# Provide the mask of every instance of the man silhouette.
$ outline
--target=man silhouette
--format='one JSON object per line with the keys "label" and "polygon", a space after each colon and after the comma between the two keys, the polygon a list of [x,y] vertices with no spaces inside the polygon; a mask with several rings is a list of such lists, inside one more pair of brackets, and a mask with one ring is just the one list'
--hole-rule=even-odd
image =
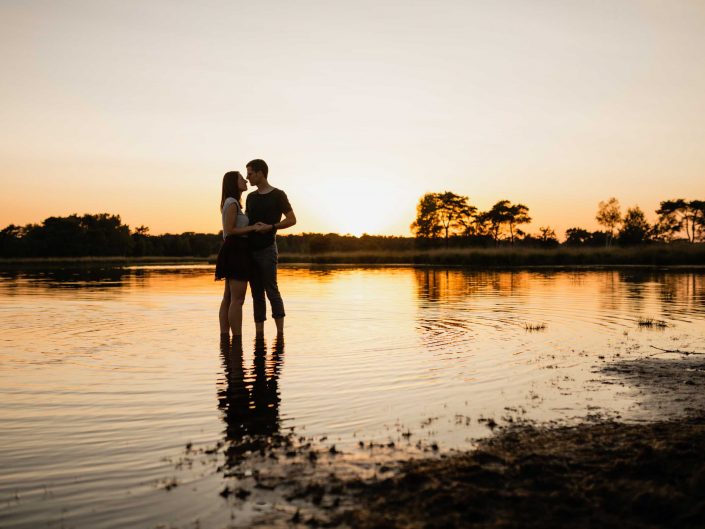
{"label": "man silhouette", "polygon": [[249,234],[249,245],[252,253],[254,265],[250,282],[253,301],[253,308],[256,331],[258,335],[263,334],[266,313],[265,292],[270,303],[278,334],[283,335],[285,314],[283,302],[278,288],[277,277],[278,252],[276,244],[276,231],[296,225],[296,217],[284,191],[271,186],[268,181],[268,166],[262,159],[254,159],[247,164],[247,180],[258,189],[248,195],[246,201],[246,213],[251,225],[260,222],[265,223],[265,228]]}

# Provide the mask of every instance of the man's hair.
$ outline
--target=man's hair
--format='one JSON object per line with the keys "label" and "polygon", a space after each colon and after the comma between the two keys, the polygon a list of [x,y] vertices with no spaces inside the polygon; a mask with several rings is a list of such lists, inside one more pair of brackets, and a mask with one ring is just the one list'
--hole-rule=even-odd
{"label": "man's hair", "polygon": [[268,175],[268,167],[265,161],[261,159],[255,159],[246,164],[246,168],[250,168],[255,172],[261,172],[266,179]]}

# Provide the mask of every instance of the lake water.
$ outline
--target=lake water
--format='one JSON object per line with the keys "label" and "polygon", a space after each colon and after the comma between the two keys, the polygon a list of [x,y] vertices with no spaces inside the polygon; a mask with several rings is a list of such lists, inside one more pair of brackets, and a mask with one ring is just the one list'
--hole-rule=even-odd
{"label": "lake water", "polygon": [[[417,451],[436,443],[441,451],[471,447],[473,439],[490,434],[485,418],[500,422],[515,418],[572,423],[597,413],[629,421],[653,420],[654,412],[639,406],[637,395],[623,384],[607,383],[600,366],[616,359],[645,357],[664,349],[701,349],[705,336],[705,272],[631,271],[466,271],[459,269],[383,267],[281,267],[280,284],[288,312],[285,343],[275,341],[273,321],[268,321],[264,343],[255,342],[249,301],[246,306],[242,357],[234,363],[220,351],[217,314],[223,284],[214,282],[212,266],[145,266],[87,271],[0,272],[0,528],[71,527],[91,528],[220,527],[245,519],[232,502],[218,495],[227,479],[216,456],[180,465],[186,447],[226,446],[243,436],[272,435],[293,430],[321,444],[354,454],[360,442],[395,443],[400,450]],[[663,321],[665,326],[643,324],[648,319]]]}

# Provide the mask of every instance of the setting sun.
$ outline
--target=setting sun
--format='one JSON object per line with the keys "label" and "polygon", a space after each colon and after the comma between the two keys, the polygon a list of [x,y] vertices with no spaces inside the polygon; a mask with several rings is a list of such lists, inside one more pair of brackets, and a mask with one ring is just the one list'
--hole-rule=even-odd
{"label": "setting sun", "polygon": [[410,189],[399,186],[396,180],[385,175],[382,170],[369,167],[342,174],[316,176],[309,188],[292,190],[290,194],[296,196],[296,207],[311,216],[310,222],[321,227],[320,231],[355,235],[401,233],[408,232],[408,226],[414,216],[416,196]]}

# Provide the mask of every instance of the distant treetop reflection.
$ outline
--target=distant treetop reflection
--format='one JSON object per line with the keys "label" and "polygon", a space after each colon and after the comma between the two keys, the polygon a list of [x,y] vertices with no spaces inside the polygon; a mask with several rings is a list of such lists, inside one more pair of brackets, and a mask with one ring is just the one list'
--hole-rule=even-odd
{"label": "distant treetop reflection", "polygon": [[279,408],[280,398],[278,382],[283,362],[284,344],[283,339],[277,339],[273,345],[271,355],[268,359],[265,338],[256,338],[254,344],[254,356],[252,368],[246,371],[244,364],[243,346],[241,342],[234,340],[232,346],[226,343],[221,344],[221,353],[225,375],[225,383],[218,390],[219,409],[223,412],[223,418],[225,422],[226,463],[233,465],[238,463],[247,452],[262,452],[280,437],[280,427]]}

